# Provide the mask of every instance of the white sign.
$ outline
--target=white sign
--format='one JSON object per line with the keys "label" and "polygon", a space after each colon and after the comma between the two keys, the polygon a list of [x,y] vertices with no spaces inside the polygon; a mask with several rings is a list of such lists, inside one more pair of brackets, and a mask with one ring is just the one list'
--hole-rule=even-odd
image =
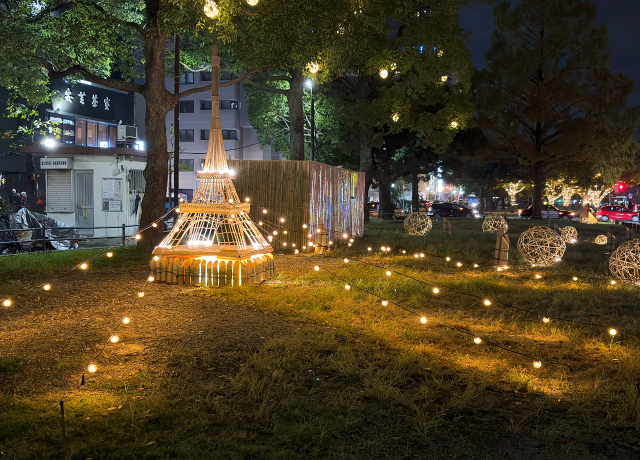
{"label": "white sign", "polygon": [[122,210],[121,208],[122,202],[120,201],[109,201],[108,208],[109,212],[110,211],[120,212]]}
{"label": "white sign", "polygon": [[73,169],[73,160],[69,158],[40,158],[40,169]]}

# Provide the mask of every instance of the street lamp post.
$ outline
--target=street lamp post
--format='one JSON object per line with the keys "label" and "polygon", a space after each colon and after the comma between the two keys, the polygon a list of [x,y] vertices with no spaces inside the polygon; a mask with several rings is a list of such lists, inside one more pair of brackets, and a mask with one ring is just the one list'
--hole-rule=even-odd
{"label": "street lamp post", "polygon": [[311,102],[311,161],[315,161],[315,110],[314,105],[313,88],[313,84],[312,80],[308,79],[305,84],[310,88]]}

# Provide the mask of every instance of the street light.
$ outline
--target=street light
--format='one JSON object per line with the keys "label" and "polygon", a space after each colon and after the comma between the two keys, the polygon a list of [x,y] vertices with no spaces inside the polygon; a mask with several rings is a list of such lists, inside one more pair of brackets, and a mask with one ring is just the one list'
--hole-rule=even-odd
{"label": "street light", "polygon": [[311,79],[307,79],[305,84],[309,88],[311,97],[311,161],[315,161],[315,111],[314,107],[313,86],[313,82]]}
{"label": "street light", "polygon": [[55,147],[56,143],[56,141],[52,138],[46,138],[44,141],[44,146],[48,148],[51,148]]}

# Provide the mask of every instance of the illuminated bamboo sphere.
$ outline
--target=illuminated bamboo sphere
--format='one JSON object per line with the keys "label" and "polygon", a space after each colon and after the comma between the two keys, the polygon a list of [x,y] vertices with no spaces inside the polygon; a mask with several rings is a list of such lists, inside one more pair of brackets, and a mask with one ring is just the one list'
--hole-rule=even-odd
{"label": "illuminated bamboo sphere", "polygon": [[523,232],[518,240],[517,245],[518,250],[524,259],[528,262],[542,267],[550,265],[554,263],[563,256],[567,246],[561,236],[548,227],[537,226]]}
{"label": "illuminated bamboo sphere", "polygon": [[609,268],[613,276],[617,279],[637,285],[640,284],[640,239],[635,239],[630,241],[625,242],[614,251],[610,258],[609,264]]}
{"label": "illuminated bamboo sphere", "polygon": [[606,235],[601,235],[603,234],[599,235],[595,238],[594,243],[600,245],[604,245],[607,243],[607,239]]}
{"label": "illuminated bamboo sphere", "polygon": [[575,227],[571,226],[566,226],[561,229],[561,236],[564,240],[567,243],[574,244],[577,242],[578,234],[577,230]]}
{"label": "illuminated bamboo sphere", "polygon": [[424,235],[428,233],[432,228],[432,223],[431,219],[427,216],[418,212],[411,213],[405,220],[404,225],[405,231],[410,235]]}
{"label": "illuminated bamboo sphere", "polygon": [[505,234],[508,230],[508,225],[506,221],[502,215],[496,214],[492,214],[485,218],[482,226],[483,232],[497,232],[501,227]]}
{"label": "illuminated bamboo sphere", "polygon": [[206,16],[210,18],[214,18],[218,16],[219,14],[219,10],[218,6],[215,1],[209,0],[205,3],[205,4],[203,9]]}

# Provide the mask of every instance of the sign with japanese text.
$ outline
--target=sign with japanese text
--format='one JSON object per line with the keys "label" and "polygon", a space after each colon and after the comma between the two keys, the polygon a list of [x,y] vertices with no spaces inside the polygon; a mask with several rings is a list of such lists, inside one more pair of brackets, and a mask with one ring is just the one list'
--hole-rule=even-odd
{"label": "sign with japanese text", "polygon": [[73,160],[69,158],[40,158],[40,169],[73,169]]}

